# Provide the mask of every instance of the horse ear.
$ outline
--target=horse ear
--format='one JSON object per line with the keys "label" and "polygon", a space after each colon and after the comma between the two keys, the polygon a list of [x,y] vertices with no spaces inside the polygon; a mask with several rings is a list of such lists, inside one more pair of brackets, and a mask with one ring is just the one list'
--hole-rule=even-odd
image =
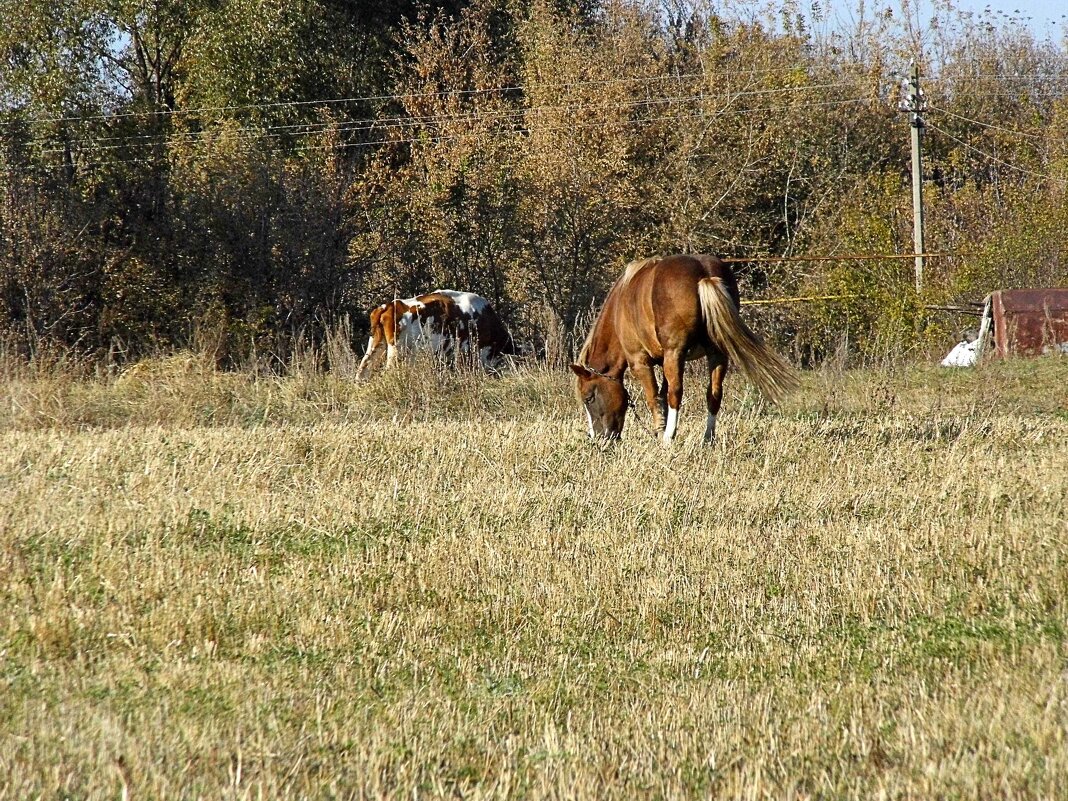
{"label": "horse ear", "polygon": [[585,380],[590,380],[593,376],[591,371],[583,365],[575,363],[570,364],[570,369],[581,378]]}

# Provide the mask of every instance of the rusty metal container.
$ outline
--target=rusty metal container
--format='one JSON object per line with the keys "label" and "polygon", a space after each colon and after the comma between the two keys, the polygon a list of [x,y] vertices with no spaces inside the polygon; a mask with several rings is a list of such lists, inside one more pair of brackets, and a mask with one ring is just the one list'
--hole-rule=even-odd
{"label": "rusty metal container", "polygon": [[994,350],[998,357],[1039,355],[1058,351],[1068,353],[1068,288],[999,290],[992,293],[988,298],[990,313],[992,319]]}

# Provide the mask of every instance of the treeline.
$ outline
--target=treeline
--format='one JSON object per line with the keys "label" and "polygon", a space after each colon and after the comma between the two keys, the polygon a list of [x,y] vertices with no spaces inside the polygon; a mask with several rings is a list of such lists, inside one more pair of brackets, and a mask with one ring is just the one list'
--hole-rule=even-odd
{"label": "treeline", "polygon": [[850,29],[796,16],[790,3],[769,19],[728,17],[713,4],[527,0],[481,0],[451,3],[230,0],[71,0],[53,3],[0,1],[0,251],[0,327],[7,341],[28,351],[43,342],[124,358],[199,342],[231,365],[264,353],[283,360],[298,336],[316,341],[348,318],[358,336],[371,304],[442,285],[474,290],[494,301],[521,340],[557,350],[628,260],[658,252],[703,251],[732,257],[890,255],[912,252],[909,128],[899,108],[901,74],[917,59],[927,104],[924,144],[928,251],[952,254],[929,261],[923,292],[916,292],[909,260],[756,261],[738,266],[747,297],[832,296],[812,302],[751,308],[762,324],[803,360],[819,360],[843,345],[867,353],[944,336],[958,321],[929,313],[927,306],[979,299],[994,287],[1068,283],[1068,62],[1063,46],[1038,38],[1018,21],[977,18],[944,7],[920,29],[905,15],[854,16]]}

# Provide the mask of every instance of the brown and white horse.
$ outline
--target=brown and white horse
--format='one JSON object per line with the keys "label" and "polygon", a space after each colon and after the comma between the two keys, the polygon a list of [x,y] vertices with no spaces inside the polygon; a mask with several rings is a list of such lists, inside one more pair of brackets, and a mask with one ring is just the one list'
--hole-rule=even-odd
{"label": "brown and white horse", "polygon": [[[570,365],[578,377],[578,393],[588,416],[590,438],[618,438],[622,432],[629,396],[622,379],[629,366],[640,383],[658,432],[667,443],[675,437],[682,397],[685,362],[704,357],[708,363],[707,415],[704,442],[712,442],[722,398],[723,379],[729,363],[733,363],[774,402],[796,387],[798,380],[792,367],[748,328],[739,315],[739,295],[736,279],[728,266],[713,255],[677,255],[631,262],[611,289],[581,351],[578,363]],[[664,380],[659,385],[653,366],[661,366]]]}
{"label": "brown and white horse", "polygon": [[487,369],[499,367],[504,354],[514,353],[513,341],[495,311],[486,299],[473,293],[443,289],[411,298],[383,303],[370,312],[371,331],[366,353],[359,366],[357,378],[364,379],[382,352],[386,350],[386,368],[390,367],[396,359],[399,350],[424,349],[436,354],[473,357],[476,351],[480,364]]}

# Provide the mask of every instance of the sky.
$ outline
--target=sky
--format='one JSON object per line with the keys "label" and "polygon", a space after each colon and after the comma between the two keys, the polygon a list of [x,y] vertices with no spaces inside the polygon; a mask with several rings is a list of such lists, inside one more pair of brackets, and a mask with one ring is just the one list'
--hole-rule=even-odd
{"label": "sky", "polygon": [[995,21],[1015,18],[1025,24],[1040,37],[1050,36],[1055,40],[1061,40],[1068,32],[1068,3],[1063,0],[956,0],[953,4],[961,10],[970,11],[978,16],[985,13],[989,14]]}
{"label": "sky", "polygon": [[[1038,39],[1050,38],[1055,42],[1064,42],[1068,36],[1068,0],[949,0],[958,11],[971,13],[977,19],[986,18],[1000,27],[1013,20],[1028,27]],[[848,20],[854,15],[859,0],[825,0],[820,4],[829,10],[831,17],[837,14]],[[901,6],[900,0],[864,0],[870,14],[873,9],[890,6],[897,13]],[[922,20],[931,17],[933,4],[931,0],[916,0]]]}
{"label": "sky", "polygon": [[1003,18],[999,15],[1016,15],[1027,21],[1031,28],[1040,32],[1048,29],[1056,35],[1063,33],[1068,22],[1068,3],[1061,0],[958,0],[955,4],[960,8],[978,14],[989,8],[996,18]]}

